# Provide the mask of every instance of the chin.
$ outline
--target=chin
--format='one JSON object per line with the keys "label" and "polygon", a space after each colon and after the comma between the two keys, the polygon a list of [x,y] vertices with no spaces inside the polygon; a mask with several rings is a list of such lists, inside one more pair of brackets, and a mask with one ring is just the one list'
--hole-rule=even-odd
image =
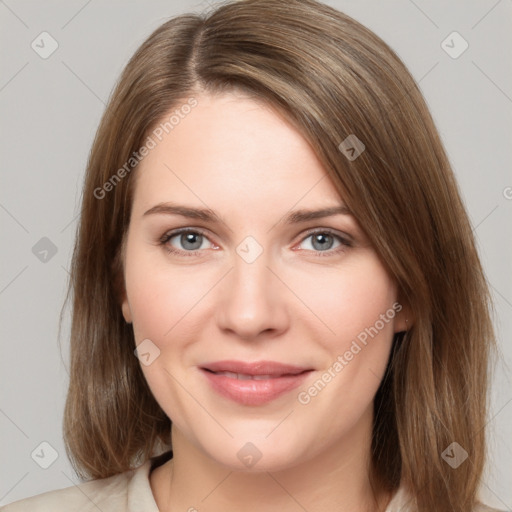
{"label": "chin", "polygon": [[[259,441],[253,435],[254,442],[248,441],[240,442],[233,440],[223,446],[217,444],[209,449],[209,446],[203,446],[203,449],[209,457],[221,465],[232,471],[249,473],[274,472],[288,469],[300,463],[299,453],[300,447],[285,446],[279,441],[277,444],[268,440],[263,439]],[[251,438],[248,435],[246,439]]]}

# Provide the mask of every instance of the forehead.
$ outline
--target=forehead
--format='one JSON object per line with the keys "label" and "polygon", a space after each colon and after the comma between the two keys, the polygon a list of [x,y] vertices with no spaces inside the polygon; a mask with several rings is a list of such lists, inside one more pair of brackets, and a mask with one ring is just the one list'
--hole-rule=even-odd
{"label": "forehead", "polygon": [[251,208],[261,209],[275,204],[289,209],[300,200],[302,206],[309,204],[316,206],[338,204],[340,197],[308,142],[303,137],[292,125],[277,112],[261,102],[236,92],[213,95],[203,94],[194,97],[198,104],[181,118],[178,123],[158,138],[154,134],[150,134],[156,144],[138,166],[134,200],[134,209],[149,207],[154,203],[179,198],[187,199],[198,205],[198,200],[211,206],[243,206],[244,210]]}

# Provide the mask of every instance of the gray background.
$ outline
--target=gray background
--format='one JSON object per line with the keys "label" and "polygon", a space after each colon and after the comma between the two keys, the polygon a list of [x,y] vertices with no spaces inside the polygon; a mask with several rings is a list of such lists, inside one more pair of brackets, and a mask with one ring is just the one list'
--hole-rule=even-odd
{"label": "gray background", "polygon": [[[2,50],[0,77],[0,139],[1,161],[0,218],[2,233],[2,262],[0,274],[0,296],[2,355],[0,362],[1,395],[0,400],[0,504],[57,488],[69,486],[78,481],[73,474],[62,444],[61,422],[68,377],[67,373],[69,312],[65,316],[60,348],[57,333],[59,313],[64,297],[83,174],[90,145],[112,87],[127,60],[153,29],[175,14],[207,8],[207,1],[110,1],[100,0],[44,1],[0,0],[0,37]],[[491,458],[482,492],[488,503],[503,509],[512,509],[512,396],[511,384],[512,250],[512,167],[511,144],[512,110],[512,0],[443,1],[411,0],[376,1],[332,0],[328,2],[375,31],[399,54],[419,83],[432,112],[454,168],[473,223],[482,258],[495,299],[495,317],[502,358],[495,369],[489,430]],[[50,33],[60,46],[48,59],[42,59],[30,46],[44,30]],[[440,44],[455,30],[469,43],[469,48],[456,59],[447,54]],[[57,249],[56,255],[33,252],[34,246],[46,236]],[[51,462],[52,450],[39,443],[48,442],[59,455],[47,470],[39,466]]]}

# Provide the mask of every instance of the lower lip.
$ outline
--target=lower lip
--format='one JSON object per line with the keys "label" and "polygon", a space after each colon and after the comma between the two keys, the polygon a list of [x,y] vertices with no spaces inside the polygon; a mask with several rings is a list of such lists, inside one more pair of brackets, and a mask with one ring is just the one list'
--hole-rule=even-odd
{"label": "lower lip", "polygon": [[312,371],[306,371],[300,374],[277,377],[263,380],[241,380],[222,375],[218,375],[207,370],[201,369],[201,372],[205,375],[213,389],[223,396],[231,399],[243,405],[261,405],[276,399],[280,396],[300,386]]}

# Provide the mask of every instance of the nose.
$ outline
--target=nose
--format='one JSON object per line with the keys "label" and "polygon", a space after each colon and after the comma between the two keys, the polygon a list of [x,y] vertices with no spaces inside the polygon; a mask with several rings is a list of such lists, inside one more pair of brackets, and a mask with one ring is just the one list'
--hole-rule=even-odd
{"label": "nose", "polygon": [[[288,306],[286,288],[282,281],[276,277],[276,270],[270,267],[269,262],[264,253],[250,264],[236,254],[234,257],[233,268],[223,280],[219,293],[216,312],[217,325],[222,330],[245,340],[253,340],[264,337],[274,337],[285,332],[289,325],[289,317],[290,311]],[[288,301],[290,292],[288,290]]]}

